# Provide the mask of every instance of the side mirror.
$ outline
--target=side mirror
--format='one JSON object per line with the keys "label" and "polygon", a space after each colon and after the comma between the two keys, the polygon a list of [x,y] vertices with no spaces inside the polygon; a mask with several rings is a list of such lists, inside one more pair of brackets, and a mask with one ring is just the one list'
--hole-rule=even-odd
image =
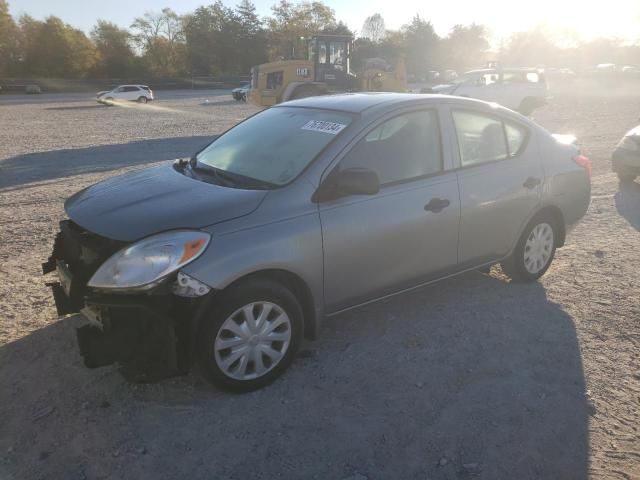
{"label": "side mirror", "polygon": [[315,193],[313,200],[318,202],[331,200],[350,195],[373,195],[379,192],[380,184],[377,174],[372,170],[364,168],[350,168],[343,170],[333,170]]}

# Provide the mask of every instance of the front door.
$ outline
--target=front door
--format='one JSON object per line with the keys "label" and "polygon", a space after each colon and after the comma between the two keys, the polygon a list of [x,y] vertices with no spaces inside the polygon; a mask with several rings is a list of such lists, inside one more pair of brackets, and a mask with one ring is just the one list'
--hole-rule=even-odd
{"label": "front door", "polygon": [[401,114],[380,123],[363,136],[340,161],[336,168],[366,168],[376,172],[382,186],[376,195],[353,195],[319,204],[324,248],[324,281],[326,310],[330,313],[414,286],[456,268],[458,226],[460,214],[458,188],[455,172],[446,171],[442,150],[437,110],[420,110]]}

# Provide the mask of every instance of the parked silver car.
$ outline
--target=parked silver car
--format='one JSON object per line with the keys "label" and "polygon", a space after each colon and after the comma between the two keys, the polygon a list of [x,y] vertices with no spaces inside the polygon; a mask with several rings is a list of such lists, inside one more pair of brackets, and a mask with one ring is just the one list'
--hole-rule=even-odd
{"label": "parked silver car", "polygon": [[186,371],[196,358],[207,378],[219,386],[234,390],[250,390],[269,384],[290,365],[304,336],[315,338],[325,317],[460,273],[500,262],[512,278],[532,282],[546,272],[557,248],[563,246],[567,230],[584,215],[590,200],[590,163],[568,137],[554,137],[527,118],[507,109],[475,100],[435,95],[383,94],[346,94],[297,100],[264,110],[223,134],[191,158],[106,180],[74,194],[64,205],[70,220],[63,221],[50,260],[43,265],[44,273],[57,271],[58,279],[51,284],[60,315],[81,311],[91,322],[77,331],[81,352],[90,368],[119,361],[127,378],[148,381]]}

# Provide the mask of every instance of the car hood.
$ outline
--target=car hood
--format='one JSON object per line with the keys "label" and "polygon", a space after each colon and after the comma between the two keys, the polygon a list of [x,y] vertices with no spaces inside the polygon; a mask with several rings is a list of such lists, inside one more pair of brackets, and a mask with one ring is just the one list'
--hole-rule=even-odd
{"label": "car hood", "polygon": [[167,230],[185,228],[201,228],[249,214],[257,208],[268,193],[263,190],[247,190],[231,188],[208,183],[191,178],[177,171],[169,163],[105,180],[76,193],[65,202],[65,210],[70,219],[87,230],[108,238],[121,241],[133,241],[149,235]]}

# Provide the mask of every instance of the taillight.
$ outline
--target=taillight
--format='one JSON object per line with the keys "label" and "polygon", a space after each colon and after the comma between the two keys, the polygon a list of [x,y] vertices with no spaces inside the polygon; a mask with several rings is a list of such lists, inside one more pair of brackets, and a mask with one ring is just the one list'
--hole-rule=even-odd
{"label": "taillight", "polygon": [[586,170],[588,174],[589,178],[591,178],[592,174],[592,164],[589,158],[583,155],[579,155],[574,158],[575,162]]}

